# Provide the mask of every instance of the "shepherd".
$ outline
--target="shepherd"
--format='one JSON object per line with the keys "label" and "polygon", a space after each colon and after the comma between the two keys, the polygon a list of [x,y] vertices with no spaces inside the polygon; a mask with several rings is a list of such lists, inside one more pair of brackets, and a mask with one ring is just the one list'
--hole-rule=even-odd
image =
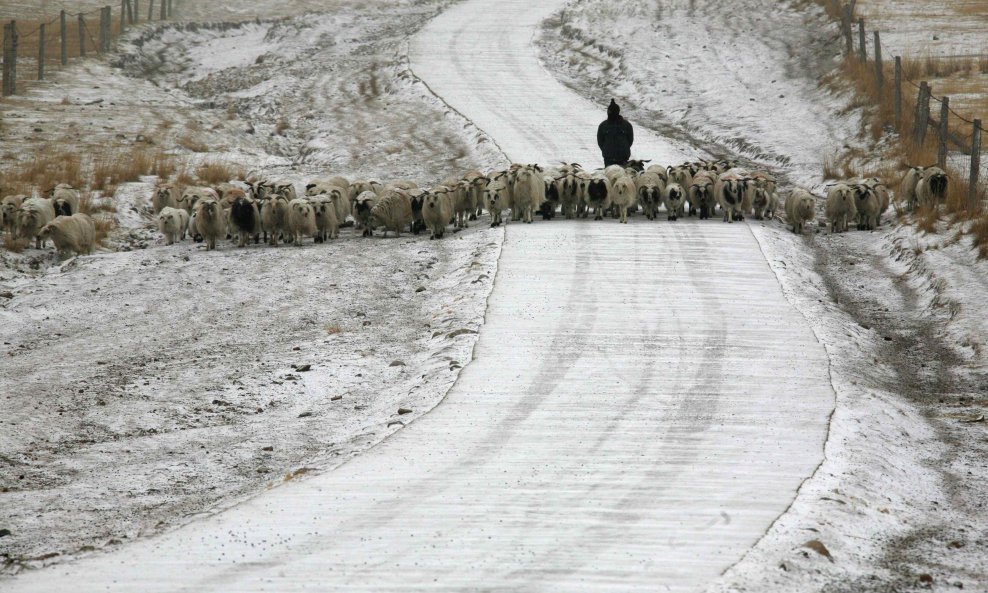
{"label": "shepherd", "polygon": [[598,126],[597,139],[598,145],[602,152],[605,167],[612,165],[626,165],[631,155],[631,147],[634,141],[634,134],[632,125],[620,115],[620,108],[612,98],[607,110],[608,117]]}

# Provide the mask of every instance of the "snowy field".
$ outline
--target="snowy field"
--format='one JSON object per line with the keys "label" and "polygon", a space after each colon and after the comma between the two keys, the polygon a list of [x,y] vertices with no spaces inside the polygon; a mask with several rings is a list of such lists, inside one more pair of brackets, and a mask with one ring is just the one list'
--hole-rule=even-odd
{"label": "snowy field", "polygon": [[[59,262],[49,253],[0,254],[0,325],[2,329],[0,495],[0,555],[11,586],[38,591],[82,565],[94,570],[134,550],[150,558],[181,543],[185,533],[205,538],[230,525],[222,509],[249,513],[344,478],[332,469],[355,457],[371,467],[417,471],[412,451],[425,456],[422,434],[460,410],[455,402],[415,424],[419,432],[400,430],[441,402],[477,349],[484,351],[485,314],[499,311],[497,276],[505,232],[482,223],[439,243],[412,237],[360,241],[344,229],[341,241],[325,245],[204,252],[198,244],[166,247],[147,226],[149,179],[122,187],[116,196],[123,225],[111,243],[129,249]],[[329,174],[435,182],[445,176],[531,158],[593,160],[593,151],[563,138],[593,124],[594,112],[615,96],[632,122],[663,141],[642,139],[637,155],[667,164],[693,157],[731,157],[822,192],[822,159],[836,150],[872,148],[849,98],[818,84],[841,55],[837,28],[814,2],[677,0],[647,5],[570,0],[543,21],[503,32],[503,44],[530,43],[532,58],[506,67],[494,49],[490,65],[464,61],[442,70],[449,57],[426,51],[433,79],[411,68],[409,58],[429,47],[415,33],[457,3],[437,0],[399,3],[235,2],[222,14],[214,5],[183,3],[182,20],[217,24],[146,29],[129,35],[110,62],[84,61],[1,106],[4,152],[23,154],[54,142],[92,150],[109,143],[131,144],[139,134],[194,162],[219,157],[294,183]],[[790,310],[828,359],[814,366],[837,397],[823,454],[746,544],[730,548],[711,579],[673,582],[673,588],[726,592],[988,590],[988,522],[985,329],[988,265],[976,260],[967,237],[925,236],[895,224],[890,213],[879,231],[833,235],[814,223],[805,236],[793,236],[779,220],[724,227],[749,233],[779,301],[760,316],[732,315],[746,324]],[[463,105],[463,98],[492,81],[517,98]],[[532,486],[564,473],[549,457],[517,482]],[[981,29],[973,28],[941,46],[974,51],[988,43]],[[507,240],[561,231],[554,222],[507,230]],[[590,562],[550,546],[546,558],[570,569]],[[561,83],[572,95],[547,105],[517,100],[528,92],[556,96]],[[406,537],[427,533],[429,513],[416,511]],[[537,582],[531,562],[512,573],[513,584]],[[886,38],[893,46],[928,51],[905,34]],[[924,17],[896,7],[904,32]],[[353,540],[370,558],[390,534],[384,529],[381,542]],[[473,480],[451,480],[441,488],[472,494]],[[181,146],[190,133],[210,148],[199,154]],[[204,591],[245,584],[219,579],[196,585]],[[458,22],[489,28],[482,9]],[[515,507],[506,503],[483,517],[509,517]],[[608,575],[610,587],[629,582],[630,571]],[[84,563],[29,570],[89,554]],[[566,590],[582,590],[587,582],[560,580]],[[359,512],[346,525],[378,521]],[[499,532],[523,539],[532,529]],[[613,468],[615,489],[624,471]],[[463,43],[476,40],[464,26]]]}

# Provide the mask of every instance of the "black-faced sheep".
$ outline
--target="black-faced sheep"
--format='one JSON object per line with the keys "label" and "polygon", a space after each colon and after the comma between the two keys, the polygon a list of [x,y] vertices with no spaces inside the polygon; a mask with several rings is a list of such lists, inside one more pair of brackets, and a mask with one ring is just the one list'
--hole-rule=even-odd
{"label": "black-faced sheep", "polygon": [[827,217],[831,224],[831,232],[836,233],[843,232],[848,230],[849,221],[856,218],[857,214],[853,188],[845,183],[839,183],[831,187],[828,192],[825,211]]}
{"label": "black-faced sheep", "polygon": [[80,201],[79,192],[67,184],[58,184],[52,191],[51,200],[56,216],[70,216],[79,212],[79,203]]}
{"label": "black-faced sheep", "polygon": [[261,219],[260,212],[255,201],[245,195],[240,195],[234,199],[230,207],[229,216],[229,229],[238,239],[238,247],[245,247],[252,236],[257,243],[261,230]]}
{"label": "black-faced sheep", "polygon": [[43,239],[51,238],[54,243],[60,257],[64,257],[73,252],[80,255],[92,253],[95,242],[95,225],[90,216],[80,213],[69,216],[58,216],[42,227],[38,236]]}
{"label": "black-faced sheep", "polygon": [[865,184],[856,184],[852,186],[855,205],[858,230],[873,230],[878,226],[879,210],[880,205],[879,199],[872,188]]}
{"label": "black-faced sheep", "polygon": [[184,239],[189,225],[189,214],[183,209],[167,206],[158,213],[157,221],[159,230],[165,237],[167,245],[173,245],[176,241]]}
{"label": "black-faced sheep", "polygon": [[787,198],[784,205],[787,220],[792,227],[793,232],[797,234],[801,234],[805,224],[812,222],[815,218],[815,207],[816,201],[813,195],[807,190],[800,188],[795,188]]}
{"label": "black-faced sheep", "polygon": [[733,170],[730,170],[720,175],[714,186],[714,195],[724,214],[723,222],[744,221],[744,212],[750,210],[750,195],[748,191],[747,179],[740,173]]}
{"label": "black-faced sheep", "polygon": [[925,168],[916,186],[916,200],[919,206],[925,208],[935,208],[945,201],[948,187],[948,175],[940,168],[935,166]]}
{"label": "black-faced sheep", "polygon": [[684,214],[684,204],[686,197],[686,193],[682,187],[677,182],[671,182],[666,186],[663,199],[667,213],[667,219],[670,221],[675,221]]}
{"label": "black-faced sheep", "polygon": [[400,236],[401,231],[412,222],[411,201],[406,191],[395,189],[385,190],[371,210],[369,220],[369,226],[371,230],[380,227],[384,227],[384,237],[387,237],[388,231],[393,231],[396,237]]}
{"label": "black-faced sheep", "polygon": [[716,203],[716,198],[714,192],[714,188],[716,183],[717,175],[711,171],[701,170],[693,178],[693,183],[689,186],[688,193],[688,197],[690,204],[690,213],[698,212],[700,220],[709,218],[714,214]]}
{"label": "black-faced sheep", "polygon": [[595,174],[585,181],[584,190],[584,201],[587,206],[587,210],[583,213],[585,219],[590,207],[594,208],[595,220],[602,220],[604,211],[611,207],[610,196],[610,183],[604,174]]}

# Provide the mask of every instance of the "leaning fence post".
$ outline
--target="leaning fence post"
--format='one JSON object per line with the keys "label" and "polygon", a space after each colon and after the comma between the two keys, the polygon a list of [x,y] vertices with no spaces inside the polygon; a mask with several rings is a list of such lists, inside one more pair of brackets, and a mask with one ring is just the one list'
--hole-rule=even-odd
{"label": "leaning fence post", "polygon": [[136,17],[136,12],[134,4],[135,0],[125,0],[129,23],[134,25]]}
{"label": "leaning fence post", "polygon": [[894,105],[895,107],[895,129],[901,133],[902,121],[902,72],[901,57],[897,55],[894,59],[895,73]]}
{"label": "leaning fence post", "polygon": [[167,20],[167,0],[161,0],[160,4],[160,8],[159,15],[160,20]]}
{"label": "leaning fence post", "polygon": [[861,62],[867,62],[866,40],[864,18],[859,18],[858,23],[859,51],[858,56]]}
{"label": "leaning fence post", "polygon": [[948,127],[949,119],[949,96],[944,96],[941,102],[941,107],[938,134],[938,149],[937,164],[942,169],[946,167],[947,145],[949,131]]}
{"label": "leaning fence post", "polygon": [[882,101],[884,89],[884,76],[880,38],[880,34],[877,30],[873,32],[874,36],[874,54],[875,58],[876,80],[879,97]]}
{"label": "leaning fence post", "polygon": [[46,51],[46,23],[41,23],[39,29],[38,67],[38,73],[37,80],[44,80],[44,75]]}
{"label": "leaning fence post", "polygon": [[65,10],[60,10],[60,61],[63,66],[67,64],[68,58],[68,42],[67,19],[67,14]]}
{"label": "leaning fence post", "polygon": [[16,91],[16,64],[17,42],[16,22],[13,20],[4,25],[3,44],[2,94],[4,96],[13,95]]}
{"label": "leaning fence post", "polygon": [[126,0],[121,0],[120,13],[119,31],[119,35],[123,35],[125,30],[126,20]]}
{"label": "leaning fence post", "polygon": [[973,125],[972,143],[971,152],[971,159],[969,195],[969,202],[973,207],[978,197],[978,187],[980,171],[981,131],[981,119],[975,119]]}
{"label": "leaning fence post", "polygon": [[154,11],[154,0],[149,0],[149,8],[147,20],[150,21],[152,20]]}
{"label": "leaning fence post", "polygon": [[85,23],[84,16],[81,12],[78,15],[78,27],[80,47],[80,56],[84,58],[86,54],[85,39]]}
{"label": "leaning fence post", "polygon": [[108,7],[103,7],[100,12],[99,42],[98,53],[105,53],[109,51],[109,38],[111,17],[110,8]]}
{"label": "leaning fence post", "polygon": [[844,5],[844,8],[842,18],[842,28],[844,33],[846,46],[846,52],[848,56],[853,56],[853,45],[851,29],[852,21],[851,9],[850,5]]}

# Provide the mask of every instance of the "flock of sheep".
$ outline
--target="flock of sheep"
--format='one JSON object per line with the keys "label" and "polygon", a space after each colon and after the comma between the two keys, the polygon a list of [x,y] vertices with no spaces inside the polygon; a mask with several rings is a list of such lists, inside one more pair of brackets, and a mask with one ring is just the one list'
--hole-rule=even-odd
{"label": "flock of sheep", "polygon": [[[779,204],[775,177],[763,171],[747,171],[728,161],[696,161],[668,167],[633,160],[624,167],[615,165],[589,172],[576,163],[552,168],[518,164],[486,174],[474,170],[426,190],[409,181],[386,183],[370,180],[351,181],[339,176],[310,182],[300,196],[293,184],[256,179],[210,187],[180,187],[169,182],[158,185],[151,196],[158,227],[169,245],[189,236],[206,243],[207,249],[216,249],[218,239],[233,238],[240,247],[263,240],[275,246],[279,240],[301,245],[308,236],[318,243],[339,237],[339,227],[351,224],[366,237],[383,228],[384,234],[428,230],[432,239],[441,239],[450,225],[463,229],[486,209],[494,227],[506,222],[504,211],[511,211],[511,219],[531,223],[537,214],[548,220],[559,214],[567,219],[612,216],[625,223],[630,213],[641,211],[651,221],[664,209],[670,222],[688,214],[710,219],[719,210],[724,222],[734,222],[750,215],[759,220],[774,217]],[[40,197],[12,196],[3,197],[0,218],[4,230],[16,237],[34,240],[40,250],[50,237],[60,255],[92,253],[96,228],[91,218],[79,212],[79,192],[62,183]],[[825,210],[833,232],[844,232],[854,220],[859,230],[875,229],[891,201],[890,191],[877,178],[840,182],[829,188]],[[911,167],[900,186],[900,197],[912,211],[919,206],[934,206],[944,199],[948,182],[946,173],[938,167]],[[783,204],[787,220],[797,234],[816,217],[816,198],[807,189],[795,188]]]}

